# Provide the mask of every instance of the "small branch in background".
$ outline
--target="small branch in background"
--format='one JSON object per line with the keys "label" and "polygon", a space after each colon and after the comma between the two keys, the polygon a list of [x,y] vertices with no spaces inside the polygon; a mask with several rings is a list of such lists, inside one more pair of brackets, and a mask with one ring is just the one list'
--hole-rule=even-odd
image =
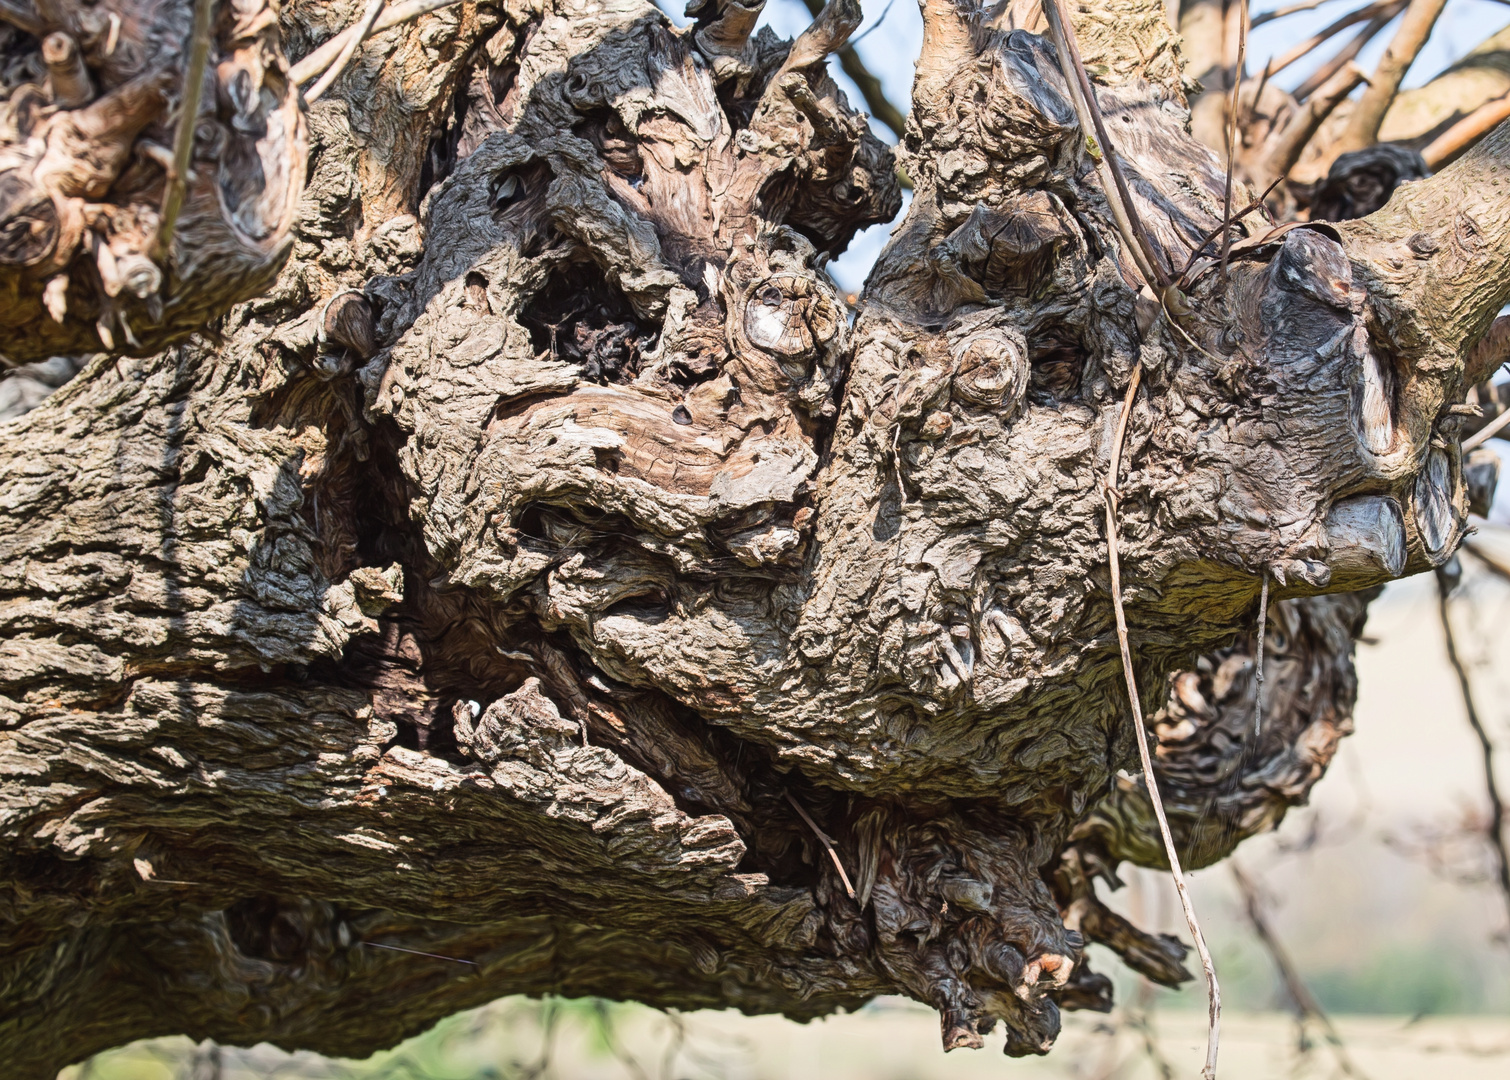
{"label": "small branch in background", "polygon": [[1315,135],[1325,120],[1356,86],[1367,79],[1366,73],[1356,64],[1349,61],[1343,68],[1331,76],[1309,99],[1304,102],[1269,148],[1263,169],[1269,175],[1284,179],[1300,159],[1305,147]]}
{"label": "small branch in background", "polygon": [[1305,1023],[1313,1020],[1320,1026],[1341,1073],[1364,1080],[1365,1075],[1351,1061],[1342,1038],[1300,975],[1291,958],[1268,921],[1256,886],[1234,859],[1229,862],[1232,875],[1243,898],[1247,916],[1256,936],[1269,954],[1285,985],[1287,993],[1294,1007],[1303,1045]]}
{"label": "small branch in background", "polygon": [[1411,0],[1399,28],[1370,80],[1370,84],[1356,103],[1343,134],[1328,151],[1332,159],[1343,153],[1364,148],[1375,144],[1385,115],[1398,92],[1402,80],[1425,44],[1447,0]]}
{"label": "small branch in background", "polygon": [[1466,668],[1459,655],[1451,623],[1448,599],[1452,584],[1440,568],[1436,571],[1440,616],[1448,659],[1458,679],[1467,718],[1481,746],[1490,816],[1487,831],[1497,862],[1496,880],[1510,915],[1510,852],[1506,845],[1504,804],[1499,793],[1494,770],[1494,748],[1480,717]]}
{"label": "small branch in background", "polygon": [[1252,20],[1251,28],[1255,29],[1267,23],[1290,15],[1312,10],[1332,0],[1305,0],[1305,2],[1295,4],[1262,14]]}
{"label": "small branch in background", "polygon": [[211,40],[211,28],[214,0],[196,0],[191,31],[189,58],[180,98],[180,110],[173,148],[172,170],[167,181],[156,246],[159,258],[168,259],[177,220],[186,196],[186,186],[191,164],[200,100]]}
{"label": "small branch in background", "polygon": [[1375,2],[1341,17],[1304,41],[1299,43],[1276,59],[1271,60],[1268,66],[1271,77],[1299,60],[1344,30],[1358,23],[1376,18],[1392,18],[1404,8],[1406,0],[1377,0]]}
{"label": "small branch in background", "polygon": [[[869,70],[854,48],[856,42],[852,41],[837,52],[840,67],[859,89],[872,116],[885,125],[900,139],[904,135],[906,116],[886,96],[880,79]],[[815,18],[825,6],[825,0],[803,0],[804,5]],[[878,28],[890,8],[889,4],[887,10],[870,29]]]}
{"label": "small branch in background", "polygon": [[1451,126],[1422,150],[1422,155],[1428,166],[1434,171],[1449,163],[1473,145],[1496,126],[1510,117],[1510,94],[1485,103]]}
{"label": "small branch in background", "polygon": [[[1297,101],[1306,102],[1314,95],[1323,93],[1338,72],[1352,66],[1359,53],[1381,32],[1386,28],[1399,11],[1387,12],[1383,15],[1367,24],[1330,59],[1321,65],[1296,88],[1293,95]],[[1361,80],[1367,82],[1369,77],[1365,71]]]}
{"label": "small branch in background", "polygon": [[1510,425],[1510,409],[1496,417],[1490,422],[1462,442],[1461,446],[1462,452],[1466,453],[1480,446],[1506,427]]}

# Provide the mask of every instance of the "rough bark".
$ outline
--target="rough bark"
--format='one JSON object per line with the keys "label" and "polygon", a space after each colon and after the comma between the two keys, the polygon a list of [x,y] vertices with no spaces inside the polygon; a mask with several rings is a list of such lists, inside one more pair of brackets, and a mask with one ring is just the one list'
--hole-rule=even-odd
{"label": "rough bark", "polygon": [[[0,430],[1,1044],[17,1076],[41,1076],[100,1047],[164,1031],[363,1055],[462,1007],[510,992],[596,993],[682,1007],[723,1005],[806,1018],[899,991],[939,1008],[945,1047],[974,1046],[1000,1020],[1011,1055],[1047,1051],[1062,1007],[1109,1007],[1110,987],[1080,953],[1092,937],[1165,982],[1181,978],[1178,947],[1111,918],[1093,891],[1122,858],[1157,865],[1136,786],[1117,777],[1136,760],[1108,598],[1102,490],[1123,390],[1142,365],[1119,481],[1124,590],[1174,822],[1193,863],[1210,862],[1304,797],[1347,727],[1360,600],[1343,594],[1446,561],[1462,534],[1468,498],[1458,451],[1465,355],[1509,293],[1503,132],[1366,222],[1272,230],[1254,214],[1225,274],[1214,255],[1224,175],[1187,130],[1178,54],[1161,4],[1113,0],[1073,17],[1154,255],[1183,285],[1156,295],[1123,249],[1068,88],[1044,38],[975,24],[946,0],[925,0],[926,39],[901,159],[916,193],[851,322],[821,263],[900,205],[892,159],[824,72],[858,23],[858,4],[835,0],[794,44],[750,33],[752,8],[709,1],[684,33],[639,0],[450,7],[374,37],[308,117],[308,177],[278,283],[195,339],[147,356],[102,356],[40,408]],[[1275,581],[1264,735],[1245,736],[1252,689],[1244,668],[1262,574]],[[354,20],[361,5],[307,2],[284,9],[282,38],[297,57]]]}
{"label": "rough bark", "polygon": [[[187,91],[196,37],[195,0],[143,0],[117,5],[50,0],[10,0],[0,11],[0,86],[0,324],[4,364],[102,348],[146,352],[181,338],[270,286],[287,252],[290,225],[304,180],[306,130],[296,88],[289,82],[275,5],[256,0],[216,5],[199,66],[203,86]],[[174,155],[182,138],[189,166],[184,175]],[[183,118],[187,103],[195,114],[186,125]]]}

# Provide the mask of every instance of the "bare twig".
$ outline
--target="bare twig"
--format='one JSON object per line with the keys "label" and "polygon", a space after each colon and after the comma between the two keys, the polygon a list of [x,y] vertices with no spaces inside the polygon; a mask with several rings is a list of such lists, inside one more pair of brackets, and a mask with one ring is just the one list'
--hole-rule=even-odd
{"label": "bare twig", "polygon": [[1247,915],[1256,935],[1269,954],[1284,983],[1303,1030],[1306,1020],[1314,1020],[1321,1028],[1340,1070],[1346,1075],[1363,1079],[1365,1075],[1351,1061],[1342,1038],[1300,975],[1287,951],[1268,922],[1256,887],[1236,861],[1232,860],[1229,864],[1233,877],[1244,900]]}
{"label": "bare twig", "polygon": [[1270,60],[1268,67],[1271,75],[1276,74],[1293,64],[1344,30],[1358,23],[1378,18],[1392,18],[1404,8],[1406,0],[1377,0],[1375,2],[1341,17],[1304,41],[1299,43],[1277,58]]}
{"label": "bare twig", "polygon": [[1251,28],[1255,29],[1269,22],[1294,14],[1312,10],[1332,0],[1305,0],[1305,2],[1295,4],[1262,14],[1251,20]]}
{"label": "bare twig", "polygon": [[[1350,65],[1366,45],[1388,26],[1398,12],[1386,11],[1383,15],[1367,24],[1332,57],[1321,65],[1296,88],[1293,95],[1298,102],[1307,102],[1313,95],[1321,93],[1337,73]],[[1361,81],[1367,81],[1369,77],[1365,72]]]}
{"label": "bare twig", "polygon": [[174,139],[172,171],[168,177],[157,238],[156,249],[161,259],[168,257],[177,220],[186,196],[186,184],[191,162],[200,100],[211,40],[211,28],[214,0],[196,0],[192,25],[189,58],[180,99],[180,113]]}
{"label": "bare twig", "polygon": [[1267,622],[1267,614],[1269,594],[1269,571],[1267,566],[1263,568],[1258,623],[1258,630],[1255,669],[1255,710],[1254,731],[1255,737],[1260,736],[1264,711],[1264,656]]}
{"label": "bare twig", "polygon": [[1510,913],[1510,853],[1506,842],[1504,805],[1498,790],[1494,768],[1494,748],[1477,710],[1468,673],[1458,653],[1451,623],[1448,601],[1449,585],[1439,570],[1437,575],[1439,612],[1444,634],[1447,657],[1458,679],[1467,718],[1480,744],[1484,766],[1486,791],[1490,806],[1490,818],[1487,831],[1497,862],[1497,881],[1507,908]]}
{"label": "bare twig", "polygon": [[[1248,0],[1238,0],[1240,8],[1238,32],[1237,54],[1229,100],[1226,140],[1227,165],[1225,181],[1223,220],[1230,220],[1235,167],[1235,151],[1238,126],[1239,94],[1245,72],[1247,36],[1249,27]],[[1231,241],[1231,229],[1226,227],[1223,231],[1219,280],[1225,288]]]}
{"label": "bare twig", "polygon": [[1448,163],[1470,147],[1500,123],[1510,117],[1510,94],[1485,103],[1451,126],[1422,150],[1422,156],[1430,169],[1436,170]]}
{"label": "bare twig", "polygon": [[790,792],[785,792],[785,797],[812,831],[827,851],[837,871],[850,899],[855,899],[856,893],[838,856],[834,842],[817,824],[806,810]]}
{"label": "bare twig", "polygon": [[1083,129],[1089,127],[1098,143],[1100,155],[1097,165],[1113,216],[1123,240],[1140,272],[1150,285],[1157,285],[1161,291],[1173,281],[1156,256],[1151,241],[1139,218],[1114,148],[1107,134],[1096,97],[1080,54],[1072,25],[1062,7],[1064,0],[1042,0],[1044,13],[1047,19],[1061,68],[1071,89],[1071,95]]}
{"label": "bare twig", "polygon": [[1259,209],[1284,177],[1274,179],[1261,195],[1242,209],[1229,216],[1228,219],[1206,234],[1199,244],[1192,250],[1175,281],[1176,286],[1182,288],[1186,287],[1186,280],[1202,251],[1225,230],[1240,221],[1249,214]]}
{"label": "bare twig", "polygon": [[359,943],[365,946],[449,961],[455,963],[464,964],[476,967],[481,966],[473,961],[417,950],[368,941],[363,941]]}
{"label": "bare twig", "polygon": [[345,44],[330,66],[312,88],[304,96],[305,104],[313,104],[340,76],[363,41],[369,34],[378,16],[386,4],[386,0],[370,0],[358,22],[346,32],[349,36]]}
{"label": "bare twig", "polygon": [[1208,992],[1208,1043],[1203,1075],[1204,1080],[1215,1080],[1220,1032],[1220,991],[1213,963],[1190,896],[1164,809],[1152,764],[1132,660],[1127,626],[1121,592],[1118,549],[1117,482],[1120,470],[1120,457],[1132,406],[1141,382],[1142,368],[1135,367],[1126,393],[1113,440],[1110,465],[1105,490],[1107,544],[1113,605],[1122,664],[1138,750],[1146,788],[1158,825],[1174,883],[1206,977]]}
{"label": "bare twig", "polygon": [[[290,80],[296,84],[302,84],[316,77],[329,68],[345,49],[356,29],[354,24],[324,43],[292,66],[289,74]],[[461,2],[461,0],[408,0],[385,8],[363,36],[364,40],[402,23]]]}
{"label": "bare twig", "polygon": [[1343,134],[1329,150],[1332,160],[1342,153],[1364,148],[1375,143],[1386,112],[1396,96],[1403,78],[1426,42],[1447,0],[1411,0],[1400,26],[1370,80],[1370,84],[1356,103]]}
{"label": "bare twig", "polygon": [[1462,452],[1466,453],[1482,445],[1510,424],[1510,409],[1496,417],[1483,427],[1463,441],[1461,445]]}

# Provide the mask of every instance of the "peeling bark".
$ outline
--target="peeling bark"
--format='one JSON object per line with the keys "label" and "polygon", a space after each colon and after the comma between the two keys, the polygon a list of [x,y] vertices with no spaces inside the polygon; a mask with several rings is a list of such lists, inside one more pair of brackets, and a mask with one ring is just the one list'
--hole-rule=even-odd
{"label": "peeling bark", "polygon": [[[1500,134],[1364,222],[1277,227],[1250,212],[1225,275],[1215,254],[1225,175],[1187,129],[1180,65],[1161,4],[1114,0],[1073,18],[1114,147],[1086,139],[1050,44],[1033,32],[976,24],[945,0],[924,3],[926,42],[900,157],[915,194],[852,319],[822,263],[901,205],[892,158],[825,72],[859,23],[858,4],[834,0],[794,44],[751,32],[753,8],[709,0],[684,32],[639,0],[452,6],[373,36],[307,116],[308,174],[278,280],[189,341],[102,356],[39,409],[0,429],[0,766],[4,773],[0,1040],[17,1076],[40,1076],[107,1045],[164,1032],[360,1055],[506,992],[600,994],[677,1007],[726,1006],[807,1018],[901,991],[938,1008],[945,1047],[978,1046],[999,1022],[1009,1055],[1046,1052],[1066,1007],[1109,1008],[1111,983],[1084,964],[1085,940],[1103,941],[1159,982],[1183,979],[1180,947],[1115,918],[1095,895],[1122,859],[1157,866],[1132,740],[1151,733],[1177,839],[1193,865],[1214,861],[1305,798],[1349,724],[1361,589],[1445,562],[1462,536],[1470,493],[1459,449],[1466,353],[1506,298]],[[1120,489],[1123,579],[1151,732],[1130,730],[1107,588],[1102,489],[1122,393],[1141,364]],[[1156,295],[1122,246],[1094,163],[1117,152],[1155,256],[1180,285]],[[355,20],[364,5],[306,2],[262,29],[302,56]],[[1252,633],[1262,575],[1274,581],[1263,736],[1250,738]]]}

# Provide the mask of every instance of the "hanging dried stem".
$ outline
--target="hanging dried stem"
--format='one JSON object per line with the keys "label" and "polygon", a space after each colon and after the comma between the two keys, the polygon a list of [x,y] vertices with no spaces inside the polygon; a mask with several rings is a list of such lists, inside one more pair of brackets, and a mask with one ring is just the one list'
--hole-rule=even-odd
{"label": "hanging dried stem", "polygon": [[156,246],[159,256],[166,258],[183,204],[197,126],[202,86],[211,42],[211,19],[215,0],[196,0],[189,62],[184,78],[179,117],[173,150],[172,167],[165,194]]}
{"label": "hanging dried stem", "polygon": [[1467,670],[1458,652],[1450,617],[1449,602],[1450,583],[1442,571],[1437,571],[1439,611],[1447,656],[1459,683],[1467,718],[1481,748],[1490,816],[1487,833],[1496,860],[1496,880],[1507,909],[1510,914],[1510,851],[1507,847],[1505,832],[1506,817],[1504,804],[1499,792],[1494,770],[1494,747],[1480,717]]}
{"label": "hanging dried stem", "polygon": [[[1248,29],[1248,0],[1240,0],[1237,52],[1229,101],[1226,146],[1226,169],[1223,212],[1223,220],[1230,220],[1231,216],[1237,134],[1239,123],[1239,96],[1244,75]],[[1231,243],[1231,228],[1223,230],[1220,277],[1224,285],[1227,280],[1227,269]],[[1269,71],[1266,65],[1266,78]]]}
{"label": "hanging dried stem", "polygon": [[810,815],[796,798],[786,791],[785,797],[826,850],[850,899],[855,899],[856,893],[849,877],[837,853],[835,843]]}
{"label": "hanging dried stem", "polygon": [[1134,368],[1113,438],[1111,459],[1105,491],[1107,549],[1110,572],[1112,600],[1122,664],[1134,730],[1134,740],[1137,745],[1146,788],[1158,825],[1171,872],[1187,923],[1206,977],[1208,992],[1208,1042],[1203,1074],[1204,1080],[1214,1080],[1220,1040],[1220,990],[1213,962],[1185,881],[1176,846],[1169,827],[1152,764],[1133,664],[1121,591],[1118,546],[1117,480],[1119,475],[1121,451],[1132,406],[1141,382],[1142,365]]}
{"label": "hanging dried stem", "polygon": [[1264,710],[1264,656],[1268,614],[1269,588],[1269,572],[1267,566],[1261,574],[1261,589],[1257,633],[1257,642],[1255,664],[1255,704],[1254,733],[1255,737],[1261,735]]}

